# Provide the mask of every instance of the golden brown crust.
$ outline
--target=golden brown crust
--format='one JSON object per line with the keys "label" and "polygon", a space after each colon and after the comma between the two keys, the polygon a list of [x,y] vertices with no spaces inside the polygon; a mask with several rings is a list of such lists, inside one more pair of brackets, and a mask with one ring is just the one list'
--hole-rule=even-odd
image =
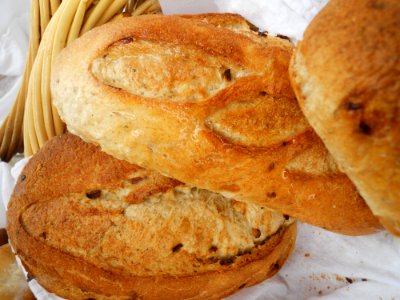
{"label": "golden brown crust", "polygon": [[196,20],[219,27],[231,29],[236,29],[240,32],[245,31],[251,31],[249,24],[243,17],[237,14],[225,13],[226,14],[210,13],[205,14],[185,15],[179,15],[179,17],[192,20]]}
{"label": "golden brown crust", "polygon": [[268,206],[308,223],[342,233],[356,235],[374,232],[380,227],[346,175],[339,171],[318,136],[314,133],[301,113],[289,82],[287,71],[292,48],[288,42],[272,37],[263,38],[245,30],[246,34],[239,34],[225,28],[219,28],[205,23],[172,16],[146,16],[126,19],[103,26],[84,36],[62,52],[55,65],[52,80],[52,91],[55,104],[70,131],[88,141],[99,144],[104,151],[116,157],[162,173],[194,186],[231,196],[237,199]]}
{"label": "golden brown crust", "polygon": [[263,32],[259,31],[257,27],[250,23],[244,18],[241,15],[229,13],[220,14],[216,13],[204,13],[206,14],[184,15],[179,15],[179,17],[187,19],[200,21],[214,26],[219,27],[225,28],[233,31],[236,33],[243,34],[257,42],[263,43],[271,46],[286,47],[288,51],[291,51],[293,45],[288,39],[284,38],[277,38],[273,36],[269,36],[267,32]]}
{"label": "golden brown crust", "polygon": [[[116,159],[100,151],[98,147],[86,143],[74,136],[67,134],[50,140],[41,151],[33,157],[21,174],[10,202],[7,214],[9,235],[13,246],[29,273],[47,289],[69,299],[93,298],[99,299],[217,299],[230,294],[240,288],[258,283],[276,273],[289,255],[294,244],[296,233],[295,225],[290,225],[291,221],[280,221],[270,235],[240,252],[234,249],[234,255],[218,257],[217,253],[224,253],[214,247],[205,257],[189,253],[189,241],[183,241],[184,245],[164,249],[165,242],[171,234],[168,229],[160,230],[157,223],[163,222],[162,215],[157,221],[149,217],[146,227],[141,227],[136,217],[128,212],[141,204],[131,204],[127,209],[120,194],[102,196],[97,191],[128,189],[123,183],[128,179],[135,184],[142,180],[139,190],[145,191],[147,206],[158,206],[160,201],[151,202],[150,194],[166,194],[165,189],[173,189],[178,183],[174,180],[169,181],[164,177]],[[207,223],[213,224],[213,217],[198,225],[203,231],[196,230],[196,225],[187,219],[188,229],[181,225],[172,233],[177,239],[185,238],[185,230],[194,235],[200,235],[196,245],[208,239]],[[176,206],[171,217],[167,217],[166,227],[175,228],[173,223],[182,214]],[[224,222],[229,222],[229,214],[225,215],[222,203],[218,211]],[[239,221],[240,203],[238,209],[230,212]],[[190,217],[199,222],[194,206]],[[141,245],[145,251],[143,256],[137,255]],[[78,195],[82,193],[89,195],[84,200]],[[211,196],[204,200],[210,204],[213,200]],[[252,205],[243,204],[249,211]],[[227,243],[222,243],[217,247],[225,247]],[[219,231],[214,225],[213,232]],[[236,235],[233,230],[229,235]],[[200,213],[207,214],[206,210]]]}
{"label": "golden brown crust", "polygon": [[396,0],[332,0],[313,21],[305,32],[304,39],[299,45],[291,65],[291,79],[302,109],[310,123],[321,137],[338,163],[354,183],[374,213],[382,220],[382,224],[393,233],[400,235],[400,74],[399,70],[400,66],[400,2]]}
{"label": "golden brown crust", "polygon": [[242,288],[254,285],[274,275],[285,262],[294,245],[296,233],[296,225],[292,224],[287,228],[271,238],[265,246],[260,247],[256,253],[248,255],[246,264],[239,267],[226,268],[224,270],[182,277],[174,276],[155,276],[149,277],[127,276],[118,274],[118,270],[103,270],[80,259],[68,255],[56,249],[45,246],[22,232],[18,238],[26,244],[24,252],[18,253],[28,271],[49,291],[57,294],[68,299],[85,299],[90,298],[99,299],[220,299],[233,293]]}

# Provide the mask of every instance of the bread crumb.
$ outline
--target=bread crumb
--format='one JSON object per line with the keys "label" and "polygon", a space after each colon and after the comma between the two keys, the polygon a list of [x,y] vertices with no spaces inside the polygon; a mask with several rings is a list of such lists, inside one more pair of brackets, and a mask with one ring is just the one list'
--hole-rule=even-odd
{"label": "bread crumb", "polygon": [[305,257],[309,257],[310,255],[310,253],[305,253],[304,255]]}

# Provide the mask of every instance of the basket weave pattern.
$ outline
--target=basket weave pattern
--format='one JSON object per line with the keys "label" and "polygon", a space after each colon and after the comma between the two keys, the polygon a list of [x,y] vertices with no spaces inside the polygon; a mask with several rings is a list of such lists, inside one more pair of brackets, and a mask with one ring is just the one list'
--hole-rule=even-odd
{"label": "basket weave pattern", "polygon": [[128,16],[135,15],[159,13],[162,11],[157,0],[31,0],[30,38],[27,58],[21,86],[13,106],[0,128],[0,159],[8,162],[16,152],[23,149],[25,156],[33,155],[51,138],[64,132],[65,127],[52,103],[50,88],[50,77],[52,63],[60,51],[78,37],[96,26]]}

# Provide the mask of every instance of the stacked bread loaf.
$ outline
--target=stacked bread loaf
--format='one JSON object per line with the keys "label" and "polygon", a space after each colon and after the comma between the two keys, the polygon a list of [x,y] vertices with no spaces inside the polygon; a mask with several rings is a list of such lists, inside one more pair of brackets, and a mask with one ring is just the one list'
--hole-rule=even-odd
{"label": "stacked bread loaf", "polygon": [[228,199],[219,194],[188,186],[178,181],[114,158],[101,151],[98,147],[84,142],[77,137],[67,134],[50,141],[38,154],[33,157],[21,175],[9,207],[9,232],[13,246],[32,278],[36,278],[46,289],[68,299],[218,299],[246,286],[255,284],[275,274],[286,260],[294,244],[296,232],[293,220],[269,209]]}
{"label": "stacked bread loaf", "polygon": [[400,2],[396,0],[367,1],[363,0],[337,0],[330,2],[327,6],[314,20],[305,33],[304,39],[297,49],[291,65],[291,79],[302,109],[309,122],[321,137],[335,159],[341,167],[356,185],[360,193],[385,227],[394,234],[400,235],[400,73]]}
{"label": "stacked bread loaf", "polygon": [[48,290],[69,299],[218,299],[246,286],[252,285],[275,274],[286,260],[293,246],[296,232],[293,218],[340,233],[353,235],[366,234],[379,230],[380,226],[351,181],[340,169],[302,113],[290,85],[288,70],[293,46],[286,40],[253,31],[241,16],[224,14],[193,16],[147,16],[124,19],[92,30],[63,50],[57,60],[52,77],[53,101],[71,133],[53,139],[29,162],[20,177],[12,197],[8,212],[8,229],[12,244],[28,271]]}
{"label": "stacked bread loaf", "polygon": [[288,41],[273,37],[260,36],[250,31],[244,20],[236,16],[207,16],[207,22],[170,16],[144,16],[139,18],[130,18],[94,30],[65,50],[58,58],[52,78],[52,89],[55,103],[70,132],[101,146],[102,150],[113,156],[155,171],[190,185],[222,194],[226,197],[270,207],[309,223],[339,232],[351,234],[369,233],[376,229],[376,221],[348,177],[338,169],[335,162],[302,114],[290,85],[287,71],[293,48]]}

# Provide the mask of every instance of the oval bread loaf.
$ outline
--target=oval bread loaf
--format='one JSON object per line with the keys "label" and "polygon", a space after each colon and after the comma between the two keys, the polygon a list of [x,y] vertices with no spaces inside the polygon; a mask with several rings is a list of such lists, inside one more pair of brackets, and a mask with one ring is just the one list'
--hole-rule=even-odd
{"label": "oval bread loaf", "polygon": [[291,65],[291,78],[303,111],[312,126],[321,137],[333,156],[355,184],[374,213],[380,218],[383,225],[394,234],[400,235],[400,0],[332,0],[313,21],[305,32],[304,39],[297,49]]}
{"label": "oval bread loaf", "polygon": [[302,114],[291,88],[287,72],[293,46],[287,40],[255,34],[243,22],[236,26],[227,21],[221,26],[214,26],[221,21],[207,22],[171,16],[145,16],[129,18],[108,24],[91,31],[63,51],[55,63],[51,86],[55,105],[70,131],[87,141],[99,144],[104,151],[116,157],[159,172],[190,185],[220,193],[229,197],[270,207],[308,223],[346,234],[364,234],[376,231],[380,226],[347,176],[338,170],[336,164]]}
{"label": "oval bread loaf", "polygon": [[13,247],[31,276],[36,278],[47,290],[68,299],[219,299],[232,293],[241,288],[255,284],[275,274],[286,260],[295,242],[296,230],[293,220],[269,209],[252,204],[245,204],[208,191],[186,186],[180,182],[116,159],[102,152],[94,145],[85,143],[76,136],[65,134],[50,141],[27,165],[19,178],[7,211],[8,231]]}

